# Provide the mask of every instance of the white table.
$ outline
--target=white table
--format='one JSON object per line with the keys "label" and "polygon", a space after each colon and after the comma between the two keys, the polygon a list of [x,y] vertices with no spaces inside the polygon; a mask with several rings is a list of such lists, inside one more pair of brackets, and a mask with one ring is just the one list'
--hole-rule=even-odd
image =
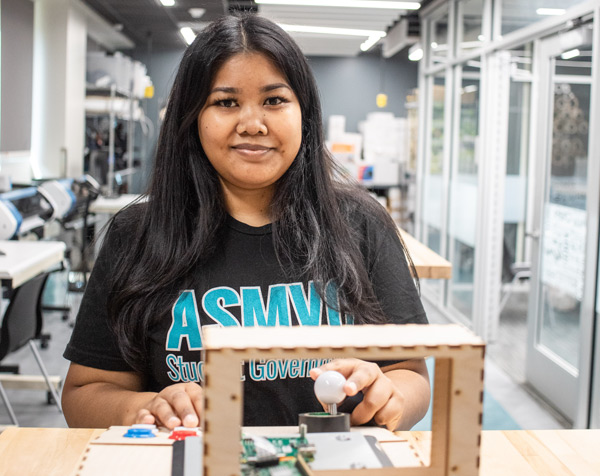
{"label": "white table", "polygon": [[110,198],[101,196],[99,197],[90,204],[89,211],[93,213],[111,215],[116,213],[126,206],[130,204],[140,196],[137,194],[124,194],[119,196]]}
{"label": "white table", "polygon": [[97,217],[95,224],[95,255],[97,256],[100,250],[103,240],[103,234],[106,226],[111,216],[115,214],[141,196],[137,194],[123,194],[116,197],[106,197],[100,196],[90,204],[89,211],[91,213],[95,213]]}
{"label": "white table", "polygon": [[[48,271],[62,262],[66,248],[65,243],[56,241],[12,241],[0,240],[0,251],[4,253],[0,258],[0,279],[3,287],[16,288],[43,272]],[[0,379],[6,383],[6,388],[46,388],[46,382],[40,376],[18,375],[11,375],[1,374]],[[49,376],[52,385],[58,388],[63,384],[59,376]],[[0,322],[4,312],[4,306],[0,303]]]}
{"label": "white table", "polygon": [[0,251],[5,254],[0,256],[0,279],[3,285],[11,288],[15,288],[32,278],[43,272],[48,270],[62,262],[66,248],[65,243],[54,241],[10,241],[0,240]]}

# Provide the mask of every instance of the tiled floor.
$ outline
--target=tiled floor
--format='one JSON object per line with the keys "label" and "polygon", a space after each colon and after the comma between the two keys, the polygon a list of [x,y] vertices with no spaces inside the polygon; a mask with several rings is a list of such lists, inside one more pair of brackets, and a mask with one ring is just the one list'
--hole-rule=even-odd
{"label": "tiled floor", "polygon": [[[484,382],[485,389],[522,429],[559,429],[569,427],[568,423],[532,392],[528,388],[524,382],[524,372],[523,367],[525,347],[524,339],[525,325],[523,320],[522,325],[501,325],[502,331],[506,334],[496,342],[488,346],[486,353],[485,373]],[[447,323],[449,321],[424,299],[425,308],[431,323]],[[519,317],[507,318],[502,317],[512,323],[520,321]],[[515,317],[523,310],[517,306],[515,310]],[[507,305],[506,313],[510,317],[510,309]],[[512,342],[512,347],[508,348],[508,342]]]}
{"label": "tiled floor", "polygon": [[[565,427],[547,407],[510,376],[489,354],[486,362],[485,385],[486,391],[490,394],[522,429],[548,429]],[[21,426],[38,427],[66,427],[66,422],[55,406],[46,404],[46,393],[41,391],[7,390],[8,395]],[[69,337],[71,329],[68,321],[63,321],[59,312],[46,312],[44,331],[52,335],[48,349],[39,349],[50,374],[65,376],[69,365],[61,356]],[[21,366],[21,373],[39,375],[39,370],[29,348],[25,347],[4,360],[2,364],[17,363]],[[64,280],[57,274],[49,284],[50,288],[46,298],[58,303],[64,302],[65,298]],[[71,319],[74,319],[75,310],[80,302],[81,294],[71,292],[67,297],[73,308]],[[426,309],[432,322],[444,322],[444,318],[425,302]],[[10,419],[6,410],[0,401],[0,426],[10,424]]]}
{"label": "tiled floor", "polygon": [[[64,377],[70,364],[61,356],[70,336],[72,323],[82,295],[78,293],[66,293],[66,274],[54,273],[50,278],[47,285],[44,302],[48,304],[61,305],[69,303],[72,308],[69,320],[64,321],[61,312],[44,312],[44,325],[43,332],[52,335],[47,349],[38,348],[49,374]],[[20,425],[28,427],[67,427],[63,416],[54,405],[47,404],[46,392],[31,390],[13,390],[7,389],[7,394]],[[5,365],[12,364],[19,364],[21,374],[42,375],[29,347],[25,346],[15,353],[8,356],[1,363]],[[0,426],[11,424],[9,416],[0,399]]]}

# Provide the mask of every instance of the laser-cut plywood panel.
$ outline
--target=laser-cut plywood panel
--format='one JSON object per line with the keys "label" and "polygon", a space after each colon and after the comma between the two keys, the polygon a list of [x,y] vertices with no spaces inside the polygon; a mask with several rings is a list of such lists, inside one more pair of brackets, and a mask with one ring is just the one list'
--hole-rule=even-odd
{"label": "laser-cut plywood panel", "polygon": [[484,355],[485,343],[460,325],[363,325],[335,327],[246,327],[205,327],[203,337],[205,354],[204,471],[205,476],[240,475],[239,453],[243,403],[243,393],[240,378],[240,362],[258,359],[305,359],[354,357],[365,360],[406,359],[431,356],[436,358],[432,426],[431,458],[420,468],[391,468],[360,470],[313,471],[314,476],[459,476],[474,476],[479,474],[479,457],[481,436]]}

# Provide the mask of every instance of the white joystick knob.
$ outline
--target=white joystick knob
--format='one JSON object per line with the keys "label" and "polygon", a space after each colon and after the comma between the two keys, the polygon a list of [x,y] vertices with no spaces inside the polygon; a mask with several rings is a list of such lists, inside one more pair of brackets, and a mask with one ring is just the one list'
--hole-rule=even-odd
{"label": "white joystick knob", "polygon": [[336,371],[326,371],[319,376],[315,381],[314,390],[319,401],[327,405],[329,413],[333,415],[337,414],[337,404],[343,401],[346,395],[343,389],[346,382],[345,377],[340,373]]}

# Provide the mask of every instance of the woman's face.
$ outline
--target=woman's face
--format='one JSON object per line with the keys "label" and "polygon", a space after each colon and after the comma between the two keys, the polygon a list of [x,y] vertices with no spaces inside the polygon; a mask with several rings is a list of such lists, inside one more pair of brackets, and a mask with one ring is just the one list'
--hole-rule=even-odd
{"label": "woman's face", "polygon": [[207,157],[219,175],[223,186],[230,192],[256,190],[272,192],[275,183],[291,165],[300,148],[302,136],[302,116],[298,99],[283,75],[267,57],[257,53],[240,53],[228,59],[216,73],[208,98],[198,117],[198,128],[200,140]]}

